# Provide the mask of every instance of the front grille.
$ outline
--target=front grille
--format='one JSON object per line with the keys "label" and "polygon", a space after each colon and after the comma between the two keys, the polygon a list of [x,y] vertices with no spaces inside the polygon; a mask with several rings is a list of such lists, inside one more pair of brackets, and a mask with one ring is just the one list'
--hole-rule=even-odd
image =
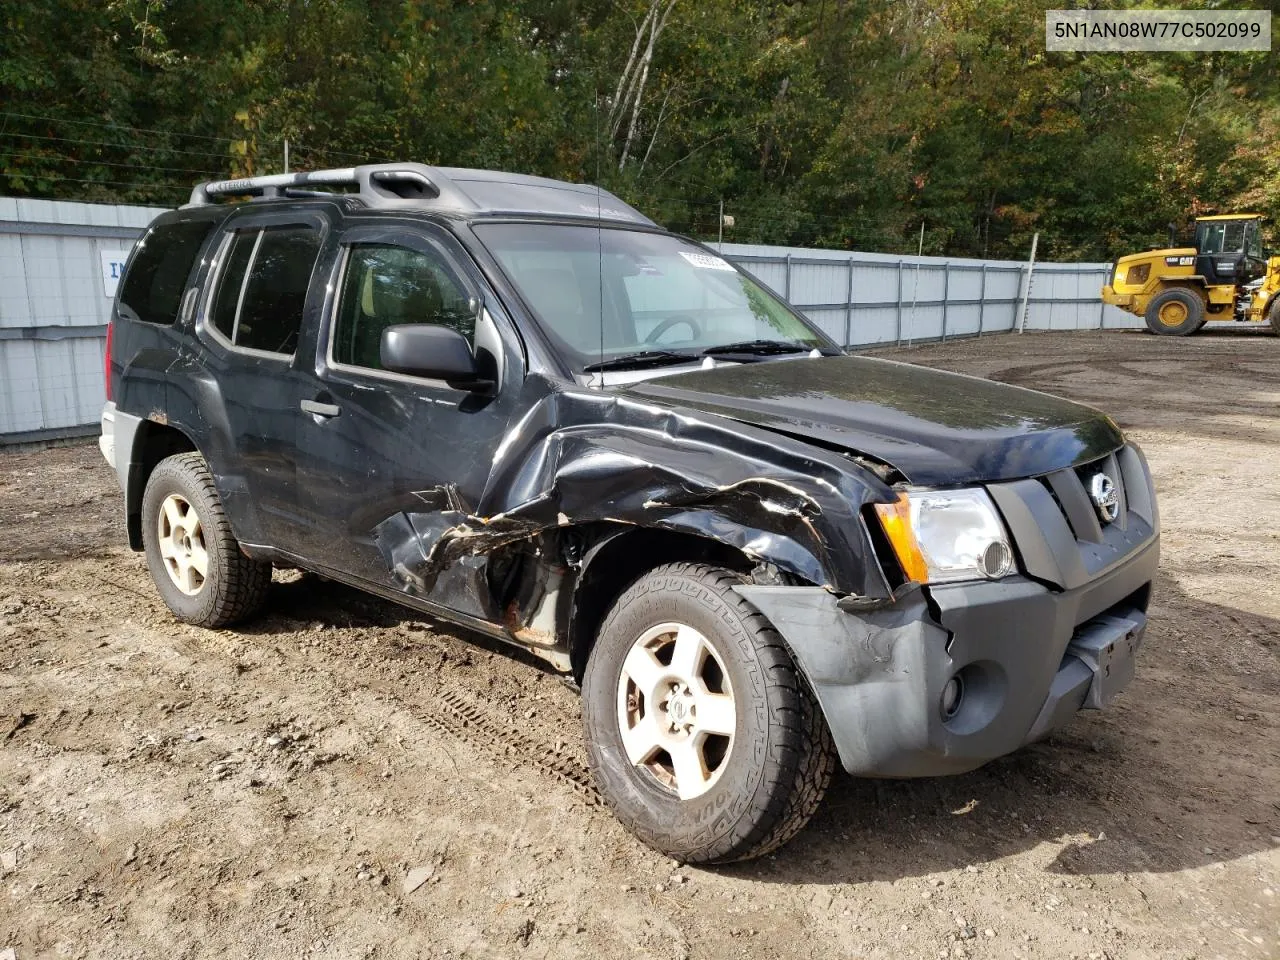
{"label": "front grille", "polygon": [[[1156,533],[1158,525],[1154,493],[1145,463],[1137,449],[1127,445],[1108,456],[1032,479],[990,485],[988,489],[1003,514],[1019,552],[1021,569],[1032,577],[1069,588],[1078,586],[1148,542]],[[1115,499],[1113,516],[1104,516],[1089,491],[1095,476],[1106,476]]]}
{"label": "front grille", "polygon": [[[1058,471],[1039,478],[1040,483],[1050,495],[1064,517],[1076,540],[1089,543],[1101,543],[1107,527],[1117,523],[1122,529],[1127,525],[1128,502],[1124,472],[1116,455],[1112,454],[1095,461]],[[1105,477],[1115,498],[1115,508],[1104,513],[1091,491],[1098,476]]]}

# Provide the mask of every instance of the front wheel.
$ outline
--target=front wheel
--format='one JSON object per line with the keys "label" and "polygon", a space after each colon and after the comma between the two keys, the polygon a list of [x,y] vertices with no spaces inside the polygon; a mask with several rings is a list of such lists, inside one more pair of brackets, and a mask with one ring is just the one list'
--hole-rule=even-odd
{"label": "front wheel", "polygon": [[1274,335],[1280,336],[1280,295],[1276,295],[1268,311],[1269,324]]}
{"label": "front wheel", "polygon": [[144,549],[150,573],[164,602],[178,619],[204,627],[219,628],[252,616],[263,604],[271,579],[272,564],[245,557],[232,533],[206,463],[200,453],[183,453],[166,458],[152,470],[143,496],[142,517]]}
{"label": "front wheel", "polygon": [[1205,323],[1205,301],[1191,290],[1176,287],[1164,291],[1152,299],[1146,311],[1145,318],[1148,328],[1155,334],[1185,336],[1196,332]]}
{"label": "front wheel", "polygon": [[645,843],[681,862],[711,864],[754,858],[777,848],[796,834],[816,811],[834,770],[836,751],[818,705],[778,633],[761,613],[731,588],[742,581],[729,571],[704,565],[680,563],[659,567],[624,592],[604,621],[584,674],[583,707],[589,761],[599,788],[619,819]]}

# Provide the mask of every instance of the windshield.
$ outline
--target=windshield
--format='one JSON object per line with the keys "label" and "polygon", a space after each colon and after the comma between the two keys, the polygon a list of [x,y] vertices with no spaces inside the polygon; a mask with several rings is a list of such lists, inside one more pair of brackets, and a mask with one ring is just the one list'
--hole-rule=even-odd
{"label": "windshield", "polygon": [[1235,220],[1201,222],[1200,241],[1197,245],[1199,252],[1203,254],[1236,253],[1244,251],[1246,223],[1251,221]]}
{"label": "windshield", "polygon": [[753,341],[776,341],[803,349],[832,350],[832,344],[759,284],[717,256],[687,241],[667,235],[590,226],[507,224],[477,224],[474,229],[522,295],[553,342],[577,370],[601,361],[647,351],[666,351],[694,356],[712,348]]}

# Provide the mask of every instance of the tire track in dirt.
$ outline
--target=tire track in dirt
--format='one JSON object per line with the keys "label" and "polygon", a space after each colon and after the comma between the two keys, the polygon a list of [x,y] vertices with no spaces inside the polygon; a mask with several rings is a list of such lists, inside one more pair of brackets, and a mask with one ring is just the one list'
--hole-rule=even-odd
{"label": "tire track in dirt", "polygon": [[[386,680],[370,682],[370,676],[354,676],[343,670],[335,678],[343,688],[364,686],[391,700],[408,715],[442,735],[473,748],[501,767],[519,766],[567,788],[589,806],[603,806],[604,802],[596,788],[590,770],[572,751],[572,743],[566,743],[551,731],[532,724],[520,725],[513,720],[511,707],[472,689],[445,688],[445,684],[458,684],[466,681],[445,672],[435,673],[436,689],[419,699],[406,695],[405,690]],[[99,574],[99,580],[122,592],[119,601],[130,595],[145,601],[150,614],[168,617],[143,580],[137,585]],[[188,654],[193,657],[211,654],[224,657],[226,649],[196,640]],[[78,570],[60,587],[90,586]],[[371,619],[359,629],[376,628],[376,620]],[[179,627],[183,633],[195,628]],[[290,648],[275,648],[282,654]],[[297,665],[287,664],[286,671]],[[295,659],[286,653],[286,660]]]}
{"label": "tire track in dirt", "polygon": [[[574,753],[574,747],[582,742],[575,729],[571,739],[564,739],[546,724],[517,722],[510,703],[486,696],[465,678],[453,674],[447,669],[435,668],[432,673],[436,682],[433,688],[416,695],[386,677],[374,680],[367,675],[340,673],[334,677],[343,688],[364,687],[391,701],[407,715],[460,744],[471,747],[499,767],[508,768],[519,767],[567,788],[588,806],[603,808],[604,804],[587,764]],[[415,674],[423,677],[429,668]]]}
{"label": "tire track in dirt", "polygon": [[[536,721],[518,722],[509,699],[505,702],[487,696],[474,687],[480,679],[457,674],[450,666],[424,662],[415,666],[413,648],[401,648],[393,669],[411,668],[417,677],[432,676],[436,683],[416,696],[386,675],[373,682],[365,669],[350,674],[343,667],[343,686],[364,686],[396,703],[398,707],[433,730],[474,748],[500,766],[510,767],[514,763],[566,787],[591,807],[605,805],[587,765],[572,749],[582,743],[576,728],[569,739],[551,725]],[[384,619],[386,601],[353,592],[344,606],[345,615],[355,618],[348,629],[386,631],[387,637],[406,636],[394,629],[388,630]],[[425,636],[449,646],[466,643],[428,628]],[[502,667],[518,672],[533,668],[503,657]],[[326,644],[326,653],[342,664],[338,649]],[[318,610],[320,617],[332,611]]]}
{"label": "tire track in dirt", "polygon": [[544,725],[534,724],[522,725],[515,721],[509,704],[488,697],[473,689],[445,688],[445,684],[465,682],[442,673],[436,675],[438,686],[416,699],[388,680],[372,681],[340,675],[333,676],[342,688],[363,687],[391,702],[408,716],[461,745],[470,747],[502,769],[521,768],[569,789],[588,806],[601,808],[605,805],[588,767],[574,752],[573,746],[581,741],[575,734],[572,740],[563,740]]}
{"label": "tire track in dirt", "polygon": [[603,802],[587,766],[569,753],[560,742],[548,742],[543,738],[528,735],[516,727],[507,717],[483,703],[474,695],[449,690],[438,693],[434,700],[439,707],[424,708],[401,702],[404,709],[436,730],[468,744],[501,764],[509,763],[514,757],[518,763],[567,787],[591,806],[602,806]]}

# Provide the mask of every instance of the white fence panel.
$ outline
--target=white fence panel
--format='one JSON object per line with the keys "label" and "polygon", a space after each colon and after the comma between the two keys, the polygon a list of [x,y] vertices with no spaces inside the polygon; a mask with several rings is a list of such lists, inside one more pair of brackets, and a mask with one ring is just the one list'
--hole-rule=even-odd
{"label": "white fence panel", "polygon": [[0,197],[0,444],[88,433],[96,424],[104,398],[103,369],[104,336],[112,304],[104,289],[102,253],[127,250],[161,209]]}
{"label": "white fence panel", "polygon": [[[1036,264],[1028,292],[1026,288],[1027,265],[1019,262],[903,256],[755,245],[723,244],[720,251],[775,290],[812,318],[821,313],[823,329],[846,346],[942,339],[1016,330],[1026,297],[1026,330],[1096,329],[1143,326],[1141,319],[1101,304],[1100,291],[1108,276],[1109,264]],[[832,309],[841,306],[848,310],[847,336],[836,334]],[[886,329],[886,307],[891,307],[891,335]]]}

